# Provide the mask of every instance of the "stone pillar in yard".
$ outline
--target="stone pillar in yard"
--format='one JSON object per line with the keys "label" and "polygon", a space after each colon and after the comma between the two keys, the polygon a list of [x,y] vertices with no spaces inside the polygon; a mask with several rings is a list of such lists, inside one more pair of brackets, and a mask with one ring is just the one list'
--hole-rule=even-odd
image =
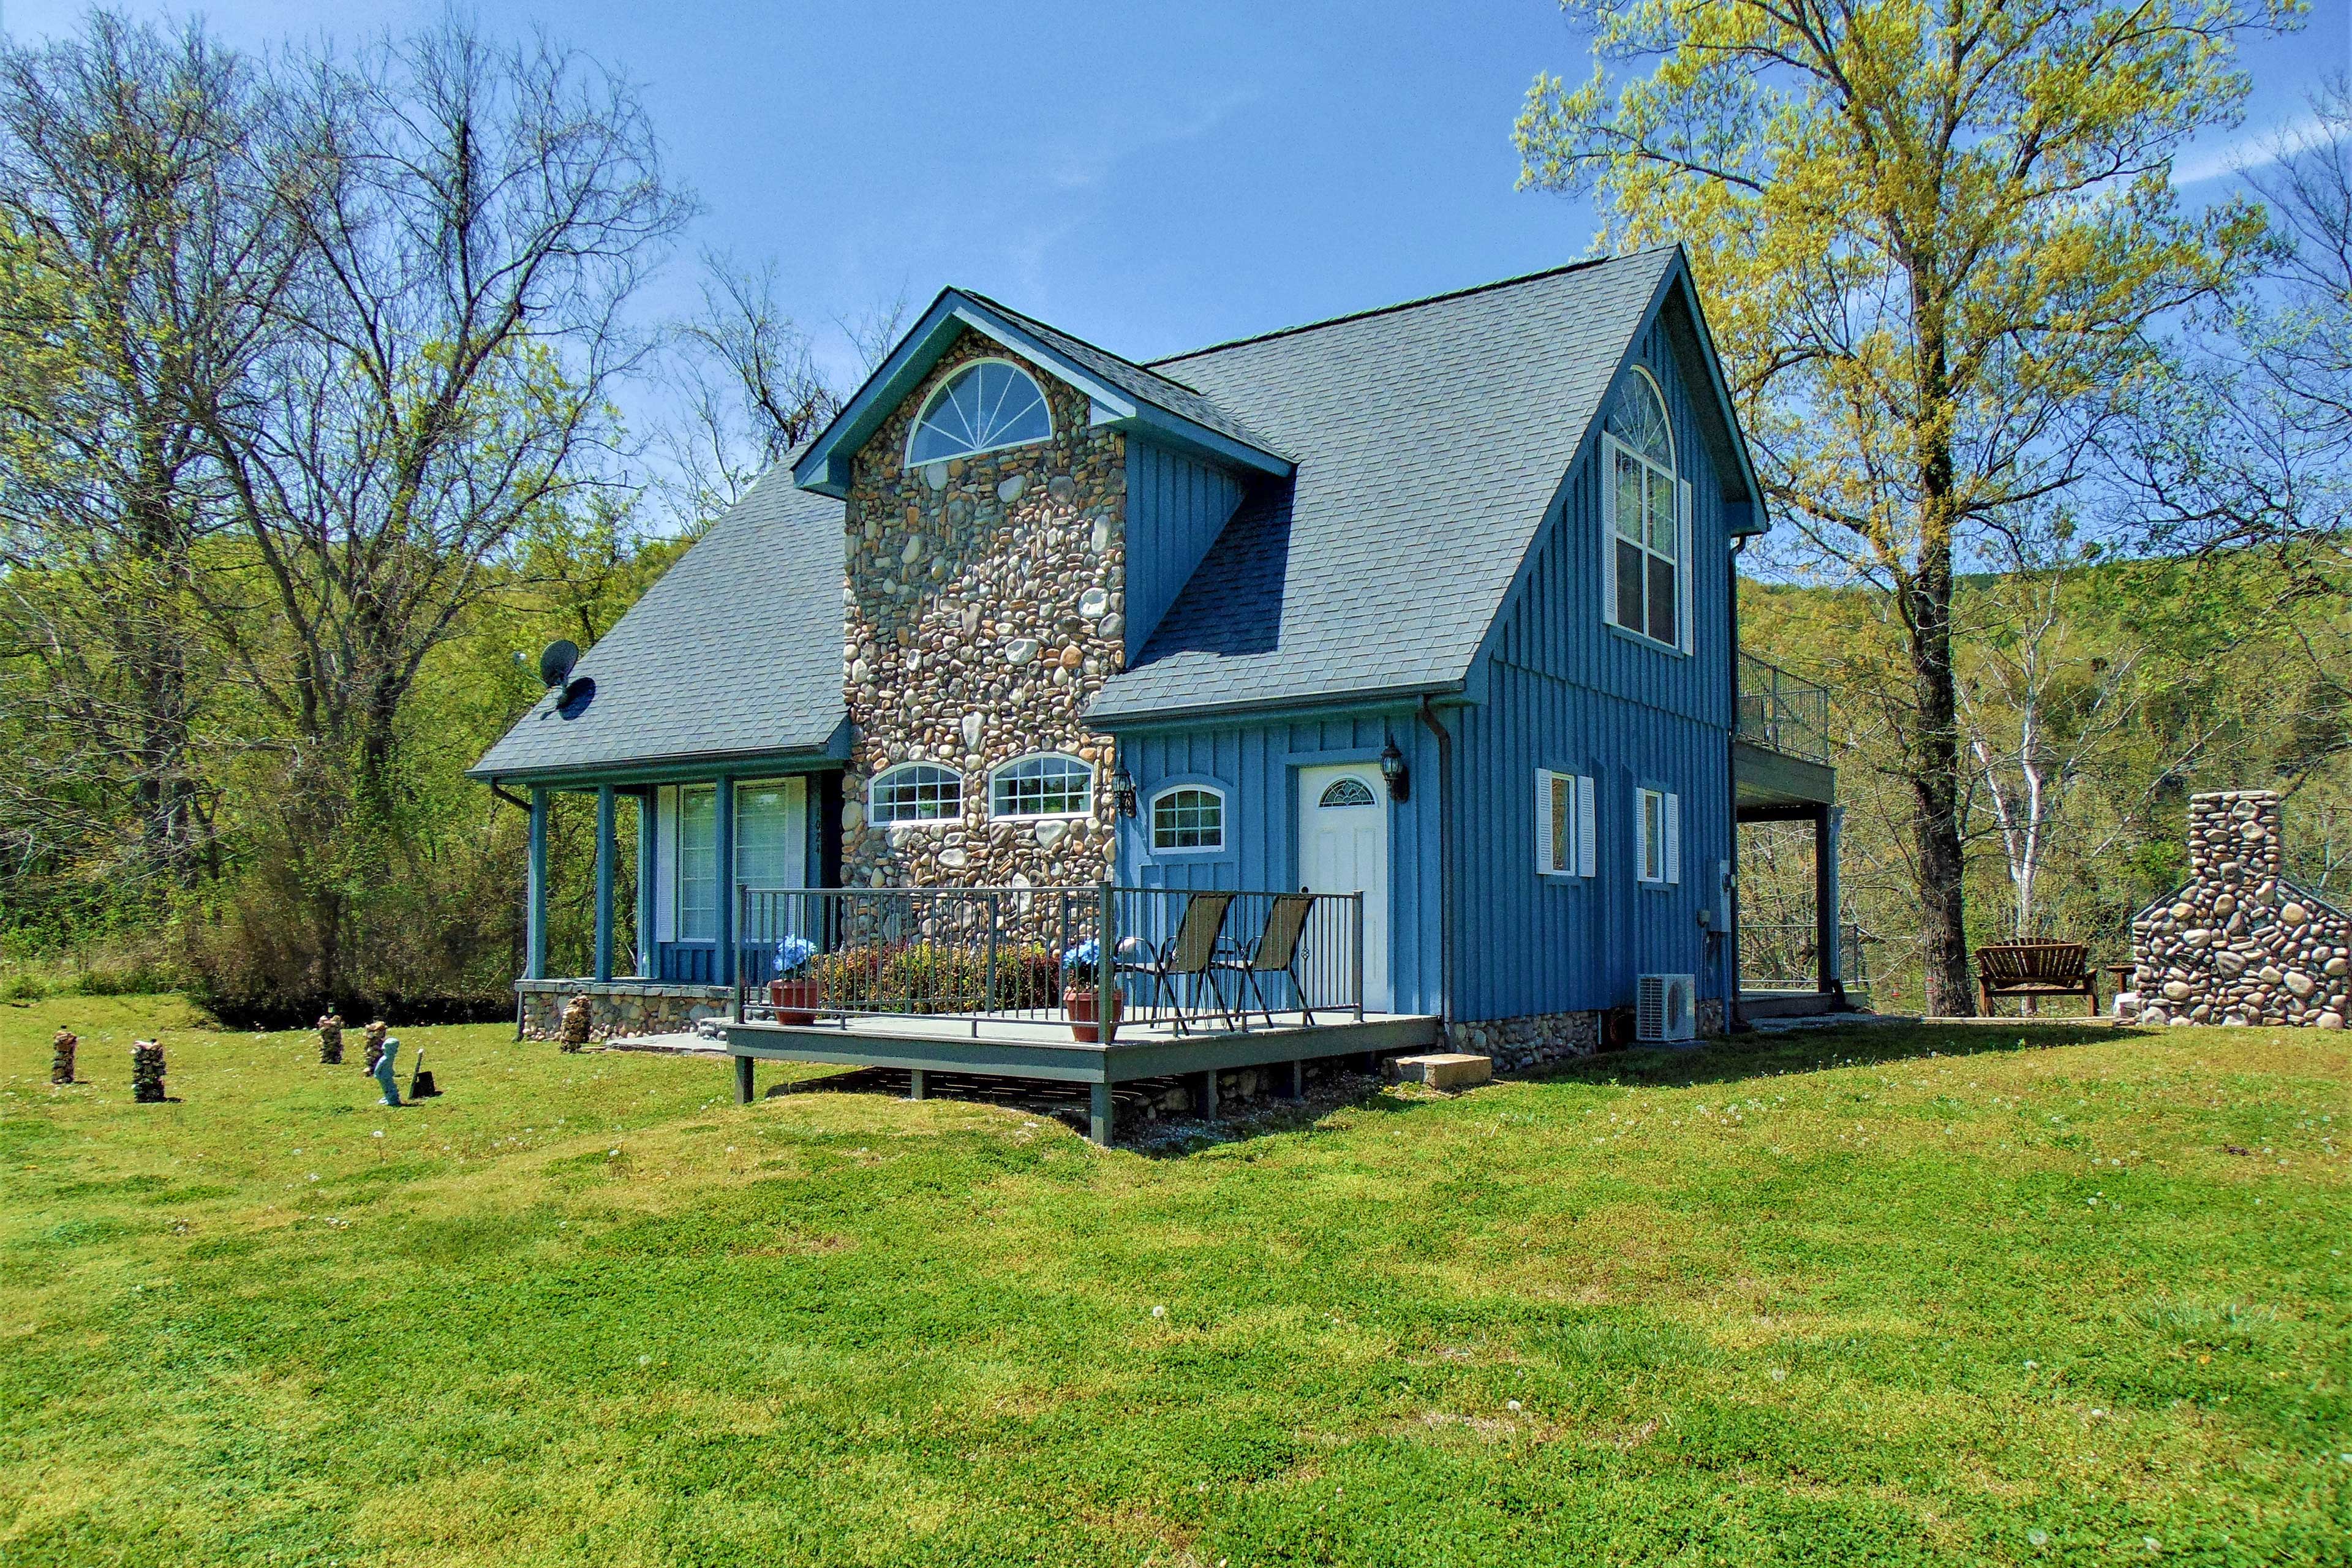
{"label": "stone pillar in yard", "polygon": [[364,1070],[373,1074],[384,1048],[384,1043],[388,1034],[388,1024],[380,1018],[364,1025],[365,1048]]}
{"label": "stone pillar in yard", "polygon": [[165,1101],[165,1058],[163,1047],[156,1041],[137,1041],[133,1045],[131,1068],[133,1097],[136,1103],[159,1103]]}
{"label": "stone pillar in yard", "polygon": [[588,995],[580,994],[574,995],[564,1008],[560,1027],[560,1049],[565,1053],[579,1052],[590,1040],[593,1023],[593,1005]]}
{"label": "stone pillar in yard", "polygon": [[53,1038],[53,1058],[50,1082],[54,1085],[70,1085],[75,1082],[76,1053],[79,1042],[78,1037],[69,1029],[59,1027]]}
{"label": "stone pillar in yard", "polygon": [[322,1065],[341,1065],[343,1058],[342,1031],[345,1025],[339,1015],[331,1013],[320,1017],[317,1024],[320,1044],[320,1060]]}

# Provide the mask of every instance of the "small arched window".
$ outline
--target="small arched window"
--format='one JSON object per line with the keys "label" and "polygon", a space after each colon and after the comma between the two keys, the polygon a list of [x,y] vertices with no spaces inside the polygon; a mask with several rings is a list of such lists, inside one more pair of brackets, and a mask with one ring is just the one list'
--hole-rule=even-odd
{"label": "small arched window", "polygon": [[1030,374],[1007,360],[982,360],[957,371],[931,395],[917,419],[908,441],[908,467],[1050,439],[1053,435],[1051,413],[1043,391]]}
{"label": "small arched window", "polygon": [[873,780],[868,791],[867,819],[876,825],[887,825],[954,820],[961,815],[961,780],[958,773],[931,763],[909,763],[886,770]]}
{"label": "small arched window", "polygon": [[1224,844],[1223,826],[1224,800],[1221,791],[1200,785],[1181,785],[1161,790],[1151,797],[1150,820],[1152,849],[1157,852],[1221,851]]}
{"label": "small arched window", "polygon": [[991,775],[991,816],[996,818],[1028,818],[1086,816],[1092,810],[1093,769],[1080,758],[1060,753],[1044,753],[999,766]]}
{"label": "small arched window", "polygon": [[1610,583],[1606,601],[1608,618],[1618,626],[1671,648],[1687,651],[1689,524],[1689,488],[1677,478],[1672,429],[1659,388],[1646,371],[1637,365],[1624,373],[1612,395],[1604,421],[1602,507],[1606,525],[1603,547]]}
{"label": "small arched window", "polygon": [[1318,801],[1318,808],[1342,808],[1370,806],[1377,804],[1375,796],[1365,784],[1354,778],[1344,777],[1335,781],[1325,789]]}

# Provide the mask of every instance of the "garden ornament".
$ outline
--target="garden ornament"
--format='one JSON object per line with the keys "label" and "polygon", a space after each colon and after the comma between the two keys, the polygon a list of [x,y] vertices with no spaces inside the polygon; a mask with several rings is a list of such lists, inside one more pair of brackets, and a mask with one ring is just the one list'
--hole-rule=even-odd
{"label": "garden ornament", "polygon": [[134,1041],[131,1068],[133,1097],[135,1103],[161,1103],[166,1101],[164,1050],[158,1041]]}
{"label": "garden ornament", "polygon": [[373,1073],[383,1092],[382,1103],[387,1107],[399,1107],[402,1103],[394,1073],[394,1062],[399,1044],[396,1037],[386,1037],[383,1042],[381,1054],[373,1064]]}
{"label": "garden ornament", "polygon": [[364,1027],[366,1043],[365,1070],[371,1073],[375,1071],[379,1056],[383,1049],[389,1026],[382,1018],[369,1022]]}
{"label": "garden ornament", "polygon": [[322,1065],[341,1065],[343,1058],[342,1031],[345,1025],[340,1015],[330,1013],[320,1017],[317,1025],[320,1050],[320,1060]]}
{"label": "garden ornament", "polygon": [[75,1081],[75,1063],[78,1037],[68,1029],[60,1026],[53,1037],[53,1063],[50,1081],[54,1085],[72,1085]]}

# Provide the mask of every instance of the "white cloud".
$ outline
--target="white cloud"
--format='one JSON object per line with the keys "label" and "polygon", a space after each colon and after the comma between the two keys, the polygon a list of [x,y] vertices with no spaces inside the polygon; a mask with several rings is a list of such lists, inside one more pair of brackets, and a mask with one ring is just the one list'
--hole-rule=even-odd
{"label": "white cloud", "polygon": [[2328,144],[2328,125],[2315,112],[2305,111],[2279,123],[2259,130],[2243,130],[2210,147],[2193,150],[2175,161],[2171,178],[2175,186],[2187,186],[2212,179],[2233,176],[2258,170],[2276,161],[2283,152],[2300,152]]}

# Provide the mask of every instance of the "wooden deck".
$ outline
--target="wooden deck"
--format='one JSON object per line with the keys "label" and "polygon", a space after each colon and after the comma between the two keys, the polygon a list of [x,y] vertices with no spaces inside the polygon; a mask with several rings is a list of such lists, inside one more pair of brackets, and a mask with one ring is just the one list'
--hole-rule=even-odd
{"label": "wooden deck", "polygon": [[1439,1019],[1429,1016],[1368,1014],[1362,1019],[1321,1017],[1310,1026],[1300,1015],[1276,1014],[1274,1023],[1245,1031],[1197,1026],[1182,1034],[1165,1023],[1123,1022],[1114,1043],[1078,1042],[1066,1021],[1021,1018],[872,1016],[800,1026],[761,1021],[724,1024],[728,1053],[734,1058],[737,1100],[747,1104],[754,1098],[754,1064],[761,1059],[904,1068],[915,1073],[914,1092],[920,1097],[926,1071],[971,1073],[1091,1085],[1089,1136],[1107,1145],[1113,1136],[1111,1085],[1131,1080],[1427,1048],[1440,1041]]}

